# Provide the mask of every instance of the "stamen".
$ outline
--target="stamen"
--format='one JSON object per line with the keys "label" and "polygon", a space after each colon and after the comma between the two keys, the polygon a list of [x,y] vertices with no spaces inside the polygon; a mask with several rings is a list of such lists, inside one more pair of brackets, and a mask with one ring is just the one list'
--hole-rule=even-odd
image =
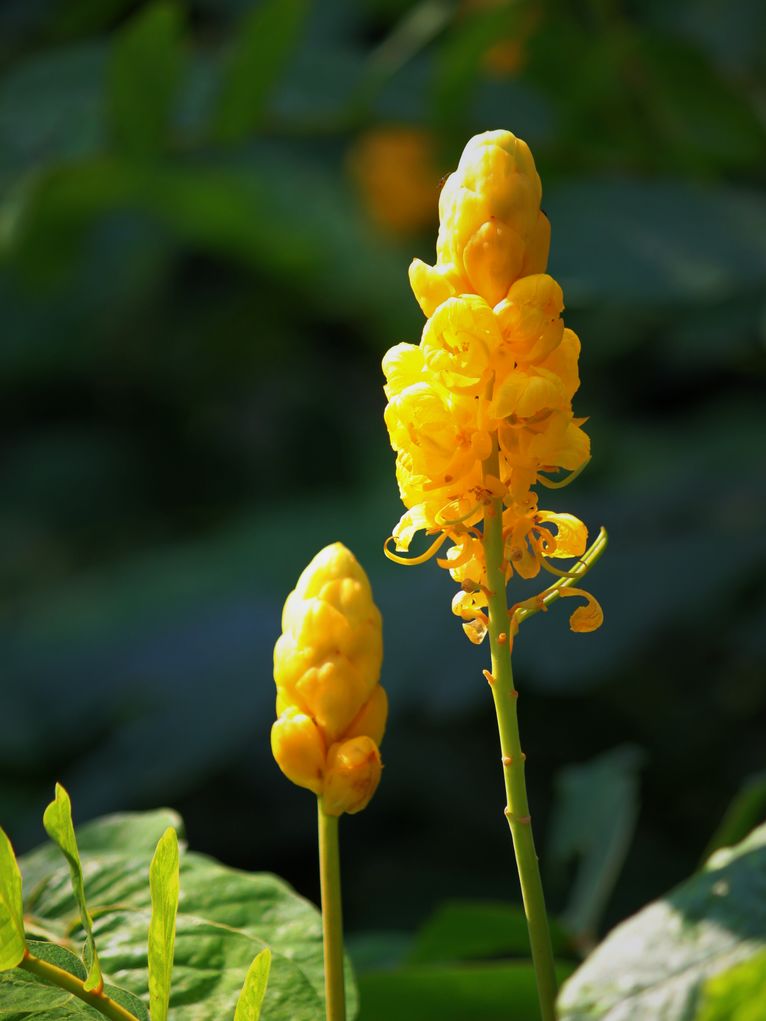
{"label": "stamen", "polygon": [[409,557],[401,556],[393,552],[388,548],[388,544],[393,540],[393,536],[389,536],[384,543],[384,554],[390,560],[398,564],[408,566],[416,566],[424,563],[433,557],[444,543],[448,537],[446,533],[442,533],[437,538],[425,552],[417,556]]}
{"label": "stamen", "polygon": [[590,457],[579,467],[560,480],[554,480],[550,479],[538,472],[536,480],[546,488],[553,489],[558,489],[563,488],[576,479],[589,464]]}

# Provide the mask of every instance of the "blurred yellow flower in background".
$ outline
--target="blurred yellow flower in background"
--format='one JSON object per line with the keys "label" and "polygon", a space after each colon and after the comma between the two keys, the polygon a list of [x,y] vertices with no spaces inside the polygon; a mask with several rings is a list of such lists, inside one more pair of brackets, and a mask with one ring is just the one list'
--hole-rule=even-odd
{"label": "blurred yellow flower in background", "polygon": [[441,173],[438,167],[435,144],[430,133],[423,128],[398,125],[383,125],[367,131],[357,139],[349,154],[349,168],[369,215],[380,228],[393,235],[408,235],[435,223],[435,205]]}

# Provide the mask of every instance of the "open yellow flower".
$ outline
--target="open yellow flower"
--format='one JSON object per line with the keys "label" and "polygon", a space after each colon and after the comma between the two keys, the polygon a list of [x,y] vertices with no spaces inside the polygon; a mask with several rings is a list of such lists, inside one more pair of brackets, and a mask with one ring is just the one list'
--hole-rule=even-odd
{"label": "open yellow flower", "polygon": [[[579,386],[580,339],[563,322],[564,297],[560,285],[545,272],[549,239],[549,223],[540,209],[541,185],[527,144],[506,131],[490,131],[469,140],[456,170],[445,183],[439,203],[440,223],[434,266],[415,260],[409,270],[413,291],[427,317],[419,345],[399,343],[383,357],[388,403],[384,416],[396,457],[396,475],[406,511],[392,534],[398,553],[386,552],[401,561],[418,530],[435,537],[426,553],[409,561],[415,564],[438,552],[447,538],[453,543],[439,562],[462,587],[452,603],[472,640],[480,639],[487,598],[480,525],[492,501],[502,499],[505,575],[533,579],[543,567],[560,574],[549,559],[581,557],[585,549],[586,527],[569,515],[557,516],[538,510],[535,485],[561,487],[560,472],[579,473],[590,457],[590,445],[581,420],[575,417],[571,402]],[[495,447],[498,452],[496,467],[488,473],[486,463]]]}

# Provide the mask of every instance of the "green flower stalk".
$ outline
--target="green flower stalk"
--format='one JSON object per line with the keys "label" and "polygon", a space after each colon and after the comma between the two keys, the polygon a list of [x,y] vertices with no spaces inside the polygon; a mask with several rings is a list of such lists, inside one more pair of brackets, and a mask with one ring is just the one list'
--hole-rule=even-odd
{"label": "green flower stalk", "polygon": [[[384,551],[396,563],[419,564],[438,554],[449,540],[450,545],[437,561],[460,586],[451,607],[475,645],[490,637],[491,670],[485,670],[496,708],[507,800],[505,812],[512,834],[539,993],[543,1021],[555,1019],[556,984],[546,911],[528,804],[511,660],[513,642],[521,622],[563,596],[578,596],[583,602],[569,617],[572,630],[585,633],[599,627],[604,616],[595,598],[574,585],[598,558],[607,540],[603,530],[589,549],[586,526],[573,515],[540,509],[538,487],[558,489],[572,481],[590,460],[590,442],[571,406],[578,384],[579,338],[562,322],[563,294],[557,282],[545,273],[551,228],[540,206],[542,189],[528,145],[507,131],[491,131],[469,140],[456,171],[445,182],[439,201],[440,225],[433,267],[415,259],[410,268],[410,284],[427,319],[419,345],[399,343],[383,357],[387,403],[385,418],[396,459],[397,482],[406,510]],[[543,570],[557,579],[545,589],[509,608],[505,589],[512,578],[535,579]],[[424,554],[408,557],[409,545],[420,530],[433,539]],[[567,569],[552,563],[560,559],[571,561]]]}
{"label": "green flower stalk", "polygon": [[275,645],[274,658],[278,718],[272,727],[272,752],[282,772],[292,781],[317,795],[320,872],[325,961],[326,1012],[328,1021],[345,1021],[342,919],[338,834],[339,818],[343,813],[354,814],[366,807],[378,786],[382,767],[379,749],[387,718],[387,697],[379,682],[382,659],[382,621],[374,602],[367,576],[351,552],[339,542],[320,551],[302,573],[282,612],[282,634]]}

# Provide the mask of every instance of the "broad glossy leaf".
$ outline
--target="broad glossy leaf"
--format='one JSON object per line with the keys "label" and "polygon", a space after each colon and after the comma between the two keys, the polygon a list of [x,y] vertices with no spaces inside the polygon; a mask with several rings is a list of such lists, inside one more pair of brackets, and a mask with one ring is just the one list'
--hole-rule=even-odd
{"label": "broad glossy leaf", "polygon": [[71,803],[68,793],[60,784],[56,784],[54,801],[49,804],[44,813],[43,823],[47,833],[58,846],[64,855],[69,866],[71,886],[79,909],[81,922],[86,934],[86,954],[89,961],[88,975],[85,981],[85,989],[90,990],[99,988],[103,983],[102,975],[93,935],[92,920],[86,901],[82,868],[72,820]]}
{"label": "broad glossy leaf", "polygon": [[691,1021],[703,986],[712,977],[766,950],[766,826],[762,826],[735,848],[717,852],[702,871],[613,930],[564,987],[559,998],[560,1021]]}
{"label": "broad glossy leaf", "polygon": [[233,141],[244,137],[259,124],[267,97],[293,48],[307,10],[306,0],[264,0],[248,12],[239,28],[224,76],[214,126],[215,134],[222,140]]}
{"label": "broad glossy leaf", "polygon": [[[431,965],[411,966],[392,971],[369,972],[359,978],[361,1008],[359,1021],[440,1021],[500,1021],[509,1017],[516,1021],[539,1021],[539,1012],[535,976],[532,964],[515,964]],[[559,977],[567,973],[560,969]]]}
{"label": "broad glossy leaf", "polygon": [[766,1004],[766,951],[708,980],[702,990],[701,1005],[693,1021],[762,1021]]}
{"label": "broad glossy leaf", "polygon": [[146,156],[158,152],[167,141],[172,109],[183,67],[183,56],[181,36],[181,17],[178,5],[167,0],[142,8],[117,36],[110,59],[108,97],[109,126],[118,148],[133,156]]}
{"label": "broad glossy leaf", "polygon": [[638,813],[638,773],[643,757],[641,750],[631,745],[614,749],[587,763],[566,768],[557,778],[557,787],[546,857],[547,864],[564,873],[575,859],[577,868],[568,901],[562,917],[575,934],[592,937],[620,872],[632,838]]}
{"label": "broad glossy leaf", "polygon": [[254,959],[247,973],[244,984],[236,1005],[234,1021],[259,1021],[263,1002],[268,984],[271,964],[271,951],[266,947]]}
{"label": "broad glossy leaf", "polygon": [[151,863],[149,872],[152,909],[148,940],[148,965],[150,1008],[153,1021],[166,1021],[170,996],[175,938],[175,926],[179,894],[179,854],[177,834],[170,826],[161,837]]}
{"label": "broad glossy leaf", "polygon": [[[181,901],[177,921],[169,1021],[214,1021],[234,1015],[237,1000],[254,957],[267,945],[272,952],[272,966],[262,1014],[271,1021],[323,1021],[323,970],[321,920],[317,910],[274,875],[241,873],[195,853],[185,853],[180,862]],[[81,854],[103,971],[112,981],[142,998],[148,999],[147,940],[151,902],[148,878],[151,850],[143,839],[141,848],[123,855],[111,839],[135,817],[139,829],[144,819],[141,814],[97,821],[88,828],[88,841],[102,849]],[[72,917],[66,870],[60,867],[41,877],[27,899],[26,911],[53,931],[71,926]],[[356,994],[353,977],[347,972],[349,1016],[354,1017]],[[154,815],[144,828],[155,832],[168,815]]]}
{"label": "broad glossy leaf", "polygon": [[[70,1016],[63,1011],[70,1010],[73,1017],[101,1018],[103,1015],[59,988],[28,972],[19,969],[0,978],[0,1015],[4,1021],[30,1021],[38,1016],[46,1021],[49,1017]],[[84,981],[87,976],[87,971],[79,957],[65,947],[49,942],[29,940],[28,945],[30,953],[36,957],[66,971]],[[128,1010],[139,1021],[150,1021],[148,1010],[140,999],[128,991],[105,983],[103,992],[110,998]],[[62,1006],[62,993],[69,1002]],[[27,1012],[27,1002],[31,1009]]]}
{"label": "broad glossy leaf", "polygon": [[[530,949],[526,918],[522,909],[507,903],[484,901],[454,901],[441,904],[416,935],[413,947],[408,957],[411,963],[450,962],[504,956],[529,957]],[[563,933],[554,925],[552,935],[555,953],[566,953],[567,941]]]}
{"label": "broad glossy leaf", "polygon": [[10,840],[0,827],[0,972],[15,967],[24,956],[25,948],[21,875]]}

